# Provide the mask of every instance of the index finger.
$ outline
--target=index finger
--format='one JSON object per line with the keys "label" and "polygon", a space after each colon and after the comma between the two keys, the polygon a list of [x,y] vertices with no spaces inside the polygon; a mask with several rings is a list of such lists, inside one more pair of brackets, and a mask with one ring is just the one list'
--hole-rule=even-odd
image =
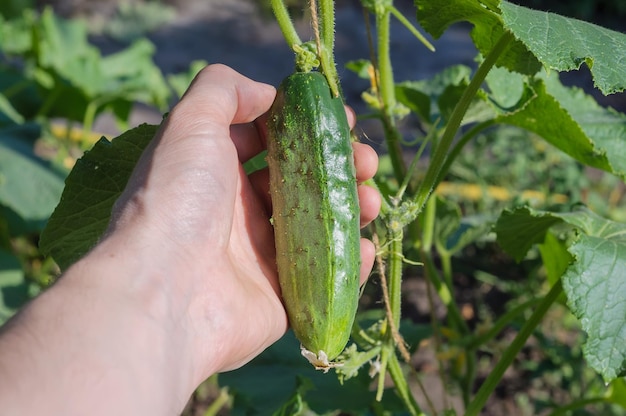
{"label": "index finger", "polygon": [[183,108],[185,113],[189,113],[189,119],[195,128],[203,130],[204,123],[208,123],[210,128],[218,126],[229,126],[233,124],[252,122],[270,108],[275,96],[275,88],[270,85],[252,80],[224,65],[214,64],[206,67],[197,75],[177,106]]}

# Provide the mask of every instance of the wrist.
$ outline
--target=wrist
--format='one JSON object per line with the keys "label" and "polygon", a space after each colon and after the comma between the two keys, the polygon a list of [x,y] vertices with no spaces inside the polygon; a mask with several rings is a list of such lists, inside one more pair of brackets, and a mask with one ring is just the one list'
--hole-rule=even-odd
{"label": "wrist", "polygon": [[[44,413],[67,414],[180,414],[194,387],[189,337],[185,329],[184,315],[171,300],[163,284],[167,270],[158,270],[156,262],[147,264],[123,253],[134,253],[121,238],[113,237],[104,241],[63,275],[56,284],[34,301],[10,322],[0,338],[0,402],[14,404],[28,414]],[[32,386],[19,385],[19,374],[26,372],[38,381],[38,402],[31,399]]]}

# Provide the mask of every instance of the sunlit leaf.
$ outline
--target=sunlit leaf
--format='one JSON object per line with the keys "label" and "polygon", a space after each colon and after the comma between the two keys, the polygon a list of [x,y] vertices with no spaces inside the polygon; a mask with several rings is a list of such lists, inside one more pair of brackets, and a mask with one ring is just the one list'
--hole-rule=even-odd
{"label": "sunlit leaf", "polygon": [[124,189],[136,164],[144,149],[156,133],[157,126],[144,124],[123,134],[111,142],[103,138],[77,162],[67,178],[61,199],[42,234],[39,246],[43,252],[52,256],[62,269],[67,268],[93,247],[107,227],[113,205]]}
{"label": "sunlit leaf", "polygon": [[[505,32],[501,18],[497,10],[486,6],[477,1],[461,0],[449,0],[445,1],[435,0],[415,0],[418,21],[423,28],[435,38],[439,38],[450,25],[463,21],[469,22],[474,25],[471,34],[474,43],[481,54],[485,57],[492,49]],[[499,58],[496,65],[524,74],[532,75],[540,69],[541,65],[532,53],[519,41],[514,41]]]}
{"label": "sunlit leaf", "polygon": [[525,207],[503,213],[496,226],[498,241],[505,250],[520,261],[533,244],[542,242],[548,230],[558,224],[567,224],[578,232],[567,248],[572,260],[562,276],[563,286],[572,313],[580,320],[582,328],[587,334],[588,338],[583,348],[586,361],[609,382],[626,373],[626,303],[624,295],[626,289],[626,224],[618,223],[598,216],[584,207],[578,207],[570,212],[560,213],[533,210]]}
{"label": "sunlit leaf", "polygon": [[534,10],[501,0],[500,7],[505,27],[513,33],[538,59],[545,67],[559,71],[567,71],[579,68],[583,61],[590,68],[595,84],[605,95],[621,91],[626,88],[626,71],[624,71],[625,62],[623,53],[626,49],[626,35],[590,23],[548,12]]}

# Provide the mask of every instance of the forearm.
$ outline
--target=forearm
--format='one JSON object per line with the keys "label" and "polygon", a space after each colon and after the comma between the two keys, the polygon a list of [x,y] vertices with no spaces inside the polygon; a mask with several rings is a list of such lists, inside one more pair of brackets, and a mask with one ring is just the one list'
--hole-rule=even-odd
{"label": "forearm", "polygon": [[146,268],[115,258],[115,269],[109,265],[103,252],[87,257],[72,268],[51,288],[22,311],[0,332],[0,404],[6,414],[130,414],[172,415],[180,413],[193,387],[181,375],[190,374],[189,362],[184,359],[185,344],[178,334],[169,333],[159,316],[168,305],[161,291],[147,287],[151,278],[140,276]]}

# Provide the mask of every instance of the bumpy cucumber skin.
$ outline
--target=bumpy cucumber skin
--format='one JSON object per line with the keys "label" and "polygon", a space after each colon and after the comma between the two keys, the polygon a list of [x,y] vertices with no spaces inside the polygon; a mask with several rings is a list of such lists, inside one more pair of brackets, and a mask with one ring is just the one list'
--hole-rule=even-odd
{"label": "bumpy cucumber skin", "polygon": [[293,73],[280,84],[268,118],[268,161],[273,212],[272,219],[275,233],[277,264],[283,299],[292,329],[304,348],[316,354],[323,350],[331,361],[341,353],[348,341],[358,304],[360,261],[360,238],[358,196],[350,132],[342,100],[331,96],[327,81],[319,72]]}

